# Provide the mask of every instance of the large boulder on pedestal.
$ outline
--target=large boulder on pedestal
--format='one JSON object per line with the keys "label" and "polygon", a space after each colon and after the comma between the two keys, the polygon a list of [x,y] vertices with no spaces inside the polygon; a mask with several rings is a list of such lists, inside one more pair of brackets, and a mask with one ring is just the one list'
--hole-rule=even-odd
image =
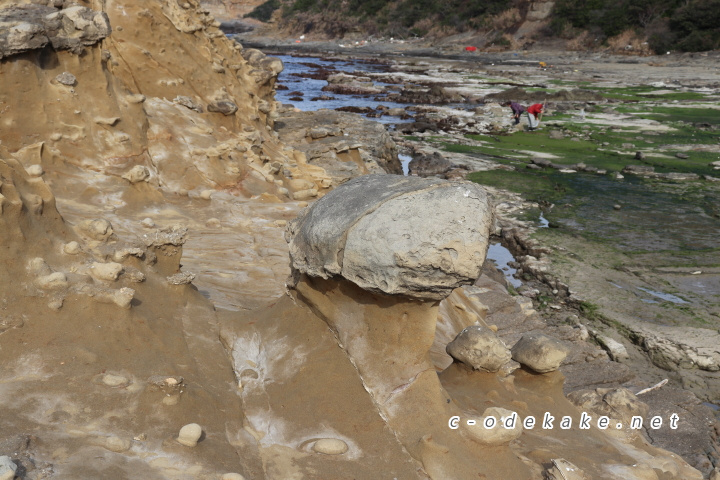
{"label": "large boulder on pedestal", "polygon": [[329,193],[289,224],[287,233],[293,271],[327,279],[339,275],[366,290],[382,293],[404,295],[420,299],[441,300],[457,287],[473,282],[479,275],[488,247],[488,238],[492,221],[492,209],[484,190],[476,184],[468,182],[455,182],[390,175],[367,175],[348,182]]}

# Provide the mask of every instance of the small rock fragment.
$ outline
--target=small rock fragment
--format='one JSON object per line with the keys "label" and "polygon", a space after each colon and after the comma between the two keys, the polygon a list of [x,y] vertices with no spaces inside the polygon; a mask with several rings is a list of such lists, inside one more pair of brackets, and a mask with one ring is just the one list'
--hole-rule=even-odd
{"label": "small rock fragment", "polygon": [[176,104],[184,106],[189,109],[193,110],[199,113],[203,113],[202,106],[196,102],[190,97],[186,96],[178,96],[172,101]]}
{"label": "small rock fragment", "polygon": [[11,480],[15,477],[15,473],[17,469],[17,465],[15,464],[9,456],[0,456],[0,480]]}
{"label": "small rock fragment", "polygon": [[547,373],[557,370],[562,362],[568,354],[568,350],[561,342],[556,339],[543,334],[526,334],[512,347],[511,351],[513,360],[518,362],[536,372],[541,373]]}
{"label": "small rock fragment", "polygon": [[105,219],[96,219],[92,220],[87,220],[80,223],[77,228],[83,234],[94,240],[101,241],[106,241],[113,233],[113,229],[111,223]]}
{"label": "small rock fragment", "polygon": [[147,228],[153,228],[155,225],[154,221],[151,218],[147,217],[141,221],[141,225]]}
{"label": "small rock fragment", "polygon": [[674,156],[679,159],[687,159],[690,157],[687,154],[683,153],[678,153]]}
{"label": "small rock fragment", "polygon": [[96,124],[102,125],[113,126],[119,122],[120,121],[120,117],[96,117],[94,120]]}
{"label": "small rock fragment", "polygon": [[586,477],[582,470],[567,460],[559,458],[561,459],[552,459],[552,465],[545,473],[548,480],[587,480],[588,477]]}
{"label": "small rock fragment", "polygon": [[94,262],[91,267],[91,275],[98,280],[113,281],[117,280],[118,276],[122,273],[124,269],[123,265],[115,262],[104,263],[100,263]]}
{"label": "small rock fragment", "polygon": [[616,210],[620,210],[622,207],[621,205],[617,204],[616,204],[612,207]]}
{"label": "small rock fragment", "polygon": [[221,113],[225,115],[231,115],[235,113],[238,109],[236,105],[232,102],[228,101],[220,101],[209,104],[207,107],[208,112],[214,112]]}
{"label": "small rock fragment", "polygon": [[179,435],[176,440],[181,444],[185,446],[192,447],[196,446],[198,441],[202,434],[202,430],[201,426],[195,423],[184,425],[180,430]]}
{"label": "small rock fragment", "polygon": [[105,444],[105,448],[111,451],[120,453],[129,450],[131,446],[131,440],[126,438],[122,438],[115,436],[111,436],[106,439]]}
{"label": "small rock fragment", "polygon": [[44,275],[48,275],[53,272],[42,257],[37,257],[30,260],[28,264],[27,268],[29,272],[39,276]]}
{"label": "small rock fragment", "polygon": [[217,228],[221,227],[221,222],[219,219],[215,218],[211,218],[206,221],[206,226],[209,227],[213,228]]}
{"label": "small rock fragment", "polygon": [[61,272],[55,272],[48,275],[38,277],[35,281],[35,285],[39,288],[43,290],[54,290],[61,289],[67,287],[68,283],[67,278],[65,274]]}
{"label": "small rock fragment", "polygon": [[130,382],[126,377],[119,375],[109,374],[103,375],[102,382],[106,385],[112,387],[117,387],[126,385]]}
{"label": "small rock fragment", "polygon": [[511,355],[510,351],[502,341],[488,328],[478,325],[473,325],[462,330],[453,341],[448,344],[446,348],[447,353],[456,360],[465,364],[476,370],[480,370],[490,372],[496,372],[511,359]]}
{"label": "small rock fragment", "polygon": [[195,274],[187,272],[180,272],[168,277],[167,278],[168,283],[172,285],[182,285],[191,283],[195,279]]}
{"label": "small rock fragment", "polygon": [[[485,410],[481,418],[476,420],[474,425],[469,425],[463,424],[469,436],[475,441],[484,445],[501,445],[506,444],[520,436],[523,429],[521,420],[517,413],[498,407],[490,407]],[[494,417],[494,422],[487,419]]]}
{"label": "small rock fragment", "polygon": [[50,135],[50,139],[53,141],[58,141],[62,139],[64,134],[60,133],[57,132]]}
{"label": "small rock fragment", "polygon": [[213,190],[205,190],[200,193],[200,198],[207,200],[211,199],[211,197],[214,192]]}
{"label": "small rock fragment", "polygon": [[150,172],[148,168],[142,165],[136,165],[128,171],[121,177],[133,184],[148,180],[150,176]]}
{"label": "small rock fragment", "polygon": [[110,298],[114,303],[122,308],[130,308],[132,299],[133,299],[135,291],[132,288],[124,287],[123,288],[113,291]]}
{"label": "small rock fragment", "polygon": [[131,94],[126,97],[126,99],[129,103],[134,104],[138,104],[144,102],[146,99],[145,95],[141,94]]}
{"label": "small rock fragment", "polygon": [[318,193],[317,189],[313,188],[311,189],[302,190],[291,193],[294,200],[307,200],[318,196]]}
{"label": "small rock fragment", "polygon": [[68,86],[74,86],[77,81],[76,77],[72,74],[68,72],[63,72],[55,77],[54,79],[57,83]]}
{"label": "small rock fragment", "polygon": [[602,335],[596,335],[595,337],[602,348],[607,351],[608,354],[613,361],[619,362],[623,360],[629,359],[629,355],[624,345],[617,341],[609,337]]}
{"label": "small rock fragment", "polygon": [[119,249],[114,252],[113,257],[114,261],[119,262],[123,261],[130,256],[136,256],[134,257],[142,258],[145,252],[141,249],[136,247],[127,247]]}
{"label": "small rock fragment", "polygon": [[65,300],[61,297],[58,298],[55,298],[51,300],[48,304],[48,308],[55,311],[59,311],[62,307]]}
{"label": "small rock fragment", "polygon": [[330,438],[325,438],[319,440],[315,442],[312,448],[315,452],[330,455],[338,455],[347,452],[348,448],[347,444],[343,441],[338,439]]}
{"label": "small rock fragment", "polygon": [[26,169],[27,174],[32,177],[39,177],[43,175],[44,171],[41,165],[37,164],[29,166]]}
{"label": "small rock fragment", "polygon": [[80,253],[81,252],[81,248],[78,242],[74,241],[71,241],[63,246],[63,252],[68,255],[76,255]]}

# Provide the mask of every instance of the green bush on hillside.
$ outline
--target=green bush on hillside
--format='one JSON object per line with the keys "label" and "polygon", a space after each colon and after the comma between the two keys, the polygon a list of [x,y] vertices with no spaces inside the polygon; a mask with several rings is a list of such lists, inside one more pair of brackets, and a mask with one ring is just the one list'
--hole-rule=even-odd
{"label": "green bush on hillside", "polygon": [[558,0],[552,13],[551,30],[554,35],[572,35],[578,30],[587,30],[606,38],[617,35],[628,29],[634,29],[649,36],[650,47],[657,52],[663,52],[667,50],[700,51],[720,48],[720,0],[588,0],[581,2],[574,0]]}
{"label": "green bush on hillside", "polygon": [[270,20],[273,13],[276,10],[281,6],[279,0],[268,0],[244,16],[247,17],[254,18],[263,22],[267,22]]}

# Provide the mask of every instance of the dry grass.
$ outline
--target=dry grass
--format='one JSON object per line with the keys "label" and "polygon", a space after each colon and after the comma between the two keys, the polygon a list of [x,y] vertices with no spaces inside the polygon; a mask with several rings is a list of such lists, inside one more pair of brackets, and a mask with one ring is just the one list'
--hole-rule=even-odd
{"label": "dry grass", "polygon": [[501,13],[490,18],[488,22],[489,27],[494,30],[503,31],[513,26],[521,21],[521,17],[520,12],[518,8],[512,8],[501,12]]}
{"label": "dry grass", "polygon": [[646,38],[638,35],[634,30],[627,30],[622,33],[607,40],[610,51],[617,54],[642,55],[650,55],[652,54]]}

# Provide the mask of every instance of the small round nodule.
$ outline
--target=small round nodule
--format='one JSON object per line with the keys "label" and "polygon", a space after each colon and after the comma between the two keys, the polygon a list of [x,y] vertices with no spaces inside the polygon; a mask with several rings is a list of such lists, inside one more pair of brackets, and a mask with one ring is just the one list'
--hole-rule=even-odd
{"label": "small round nodule", "polygon": [[347,452],[348,448],[347,444],[344,441],[337,439],[330,438],[321,439],[316,441],[312,448],[315,452],[330,455],[338,455]]}
{"label": "small round nodule", "polygon": [[195,447],[202,434],[202,430],[201,426],[195,423],[185,425],[181,428],[177,440],[181,444],[190,447]]}

